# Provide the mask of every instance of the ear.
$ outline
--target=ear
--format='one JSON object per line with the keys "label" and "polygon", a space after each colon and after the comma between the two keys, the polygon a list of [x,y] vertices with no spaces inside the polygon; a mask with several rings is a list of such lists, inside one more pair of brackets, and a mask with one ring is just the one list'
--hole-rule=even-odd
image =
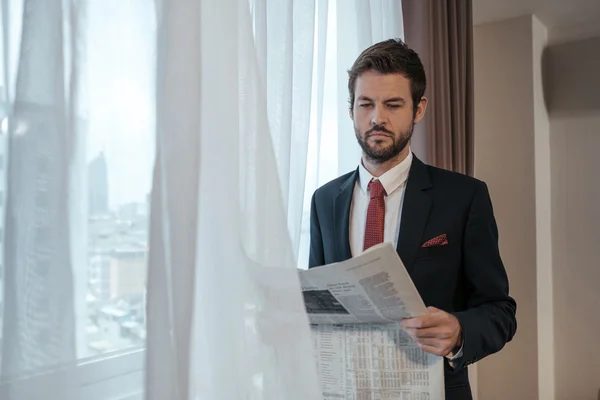
{"label": "ear", "polygon": [[351,106],[349,109],[349,115],[350,119],[354,120],[353,119],[353,109]]}
{"label": "ear", "polygon": [[428,103],[428,102],[427,98],[423,96],[420,101],[417,105],[416,111],[414,119],[414,123],[416,123],[420,122],[423,118],[425,114]]}

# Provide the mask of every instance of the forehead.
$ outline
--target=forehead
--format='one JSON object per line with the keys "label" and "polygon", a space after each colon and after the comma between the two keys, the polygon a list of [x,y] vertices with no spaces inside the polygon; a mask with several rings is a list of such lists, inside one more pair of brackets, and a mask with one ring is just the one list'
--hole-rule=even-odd
{"label": "forehead", "polygon": [[355,97],[365,96],[375,100],[384,100],[391,97],[402,97],[409,101],[411,97],[410,81],[404,76],[400,74],[382,74],[375,71],[367,71],[357,77],[355,88]]}

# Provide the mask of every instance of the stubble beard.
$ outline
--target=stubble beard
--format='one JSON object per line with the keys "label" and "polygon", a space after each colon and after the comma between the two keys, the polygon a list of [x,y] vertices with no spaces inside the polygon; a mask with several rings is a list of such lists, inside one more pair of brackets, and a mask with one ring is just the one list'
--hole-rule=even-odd
{"label": "stubble beard", "polygon": [[[373,127],[362,136],[356,126],[354,126],[355,134],[357,140],[362,150],[364,155],[369,162],[376,164],[382,164],[391,160],[398,156],[407,146],[412,136],[414,129],[414,120],[408,130],[401,132],[398,136],[380,126]],[[388,137],[393,143],[383,148],[380,144],[376,147],[369,144],[368,141],[371,136],[375,132],[382,132],[388,135]]]}

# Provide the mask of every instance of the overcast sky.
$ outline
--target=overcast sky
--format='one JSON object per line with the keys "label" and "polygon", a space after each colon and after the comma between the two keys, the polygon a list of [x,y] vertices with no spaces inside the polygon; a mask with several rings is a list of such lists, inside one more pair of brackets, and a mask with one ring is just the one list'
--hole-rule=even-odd
{"label": "overcast sky", "polygon": [[89,103],[88,119],[89,129],[87,157],[89,161],[104,150],[108,165],[110,206],[134,201],[142,202],[151,188],[151,176],[154,159],[155,137],[154,121],[155,107],[154,91],[155,83],[155,32],[154,7],[150,7],[147,0],[129,0],[125,1],[92,1],[88,3],[88,22],[87,77],[86,84]]}

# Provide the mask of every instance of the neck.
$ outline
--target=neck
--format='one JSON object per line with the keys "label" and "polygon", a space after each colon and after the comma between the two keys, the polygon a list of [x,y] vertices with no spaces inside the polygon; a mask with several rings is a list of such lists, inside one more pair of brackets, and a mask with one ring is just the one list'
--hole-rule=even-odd
{"label": "neck", "polygon": [[409,153],[409,149],[407,145],[406,148],[400,153],[395,157],[387,161],[383,162],[377,162],[370,159],[363,153],[362,159],[362,163],[366,170],[373,176],[377,178],[379,177],[405,160]]}

